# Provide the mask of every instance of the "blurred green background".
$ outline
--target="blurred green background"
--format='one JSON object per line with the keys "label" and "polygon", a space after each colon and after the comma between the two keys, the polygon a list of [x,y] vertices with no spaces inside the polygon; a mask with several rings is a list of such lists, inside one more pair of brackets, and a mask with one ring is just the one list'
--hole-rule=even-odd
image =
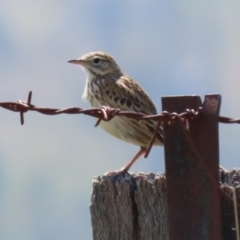
{"label": "blurred green background", "polygon": [[[144,1],[108,1],[104,0],[94,1],[20,0],[0,0],[0,101],[26,100],[29,90],[33,91],[32,103],[40,107],[52,107],[63,108],[75,106],[85,108],[90,106],[81,99],[85,83],[85,75],[80,68],[67,63],[68,59],[77,58],[90,51],[104,51],[110,53],[117,61],[125,73],[137,80],[153,99],[159,112],[161,111],[160,97],[168,95],[183,95],[196,94],[202,96],[211,93],[220,93],[222,97],[221,114],[232,117],[240,117],[240,96],[239,92],[240,72],[240,1],[158,1],[154,0]],[[99,128],[94,128],[95,120],[89,116],[79,115],[46,116],[33,112],[28,112],[25,116],[25,126],[20,125],[19,114],[0,109],[1,126],[0,131],[0,240],[63,240],[92,239],[92,234],[89,207],[91,192],[91,182],[93,177],[112,170],[118,170],[132,158],[139,148],[112,137]],[[227,125],[220,124],[220,147],[221,165],[227,168],[239,167],[240,147],[240,127],[236,125]],[[148,158],[139,160],[130,171],[137,172],[164,172],[163,148],[154,147]]]}

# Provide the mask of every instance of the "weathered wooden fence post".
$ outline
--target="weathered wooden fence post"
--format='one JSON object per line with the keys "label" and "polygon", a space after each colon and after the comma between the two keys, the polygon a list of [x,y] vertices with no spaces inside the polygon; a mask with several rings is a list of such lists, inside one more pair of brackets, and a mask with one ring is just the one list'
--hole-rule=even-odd
{"label": "weathered wooden fence post", "polygon": [[[199,117],[190,121],[189,128],[189,133],[194,144],[203,159],[204,163],[200,162],[190,145],[178,121],[171,124],[164,123],[165,160],[166,168],[168,219],[169,227],[169,240],[176,240],[182,239],[187,240],[222,240],[221,199],[216,187],[215,183],[219,183],[219,157],[218,134],[218,119],[220,107],[220,95],[207,95],[202,106],[200,97],[196,96],[170,97],[166,97],[162,98],[162,102],[163,110],[179,113],[184,112],[187,108],[197,110],[201,107],[203,108],[202,113]],[[209,177],[209,172],[213,177],[215,184]],[[206,166],[209,171],[206,171]]]}

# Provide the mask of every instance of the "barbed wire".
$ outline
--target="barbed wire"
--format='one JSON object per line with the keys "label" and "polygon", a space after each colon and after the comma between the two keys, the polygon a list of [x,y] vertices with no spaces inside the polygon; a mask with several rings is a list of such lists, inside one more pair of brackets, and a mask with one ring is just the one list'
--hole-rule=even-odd
{"label": "barbed wire", "polygon": [[[199,108],[198,110],[191,109],[187,109],[183,112],[179,114],[175,113],[170,113],[164,110],[161,114],[150,115],[129,111],[123,111],[120,109],[103,106],[99,108],[84,109],[76,107],[72,107],[63,109],[53,108],[43,108],[37,107],[31,103],[32,97],[32,91],[30,91],[28,95],[27,101],[20,100],[16,102],[0,102],[0,107],[4,108],[8,110],[20,113],[20,121],[23,126],[24,122],[24,113],[31,111],[35,111],[47,115],[70,114],[83,114],[98,118],[98,120],[94,126],[98,126],[101,121],[109,121],[116,116],[122,116],[137,120],[155,120],[157,123],[154,133],[149,145],[146,153],[145,158],[147,157],[151,149],[157,135],[161,123],[166,122],[170,123],[175,120],[180,120],[185,123],[186,128],[188,129],[188,121],[201,114],[203,108]],[[226,117],[219,116],[218,121],[222,123],[235,123],[240,124],[240,119],[234,119]]]}
{"label": "barbed wire", "polygon": [[[23,114],[29,111],[35,111],[47,115],[70,114],[83,114],[98,118],[105,121],[109,121],[117,115],[119,116],[123,116],[137,120],[145,120],[168,121],[173,120],[177,117],[184,119],[191,119],[200,114],[203,108],[199,108],[197,111],[193,109],[187,109],[183,112],[179,114],[175,113],[170,113],[164,110],[161,114],[151,115],[129,111],[123,111],[120,109],[103,106],[99,108],[84,109],[76,107],[72,107],[63,109],[53,108],[43,108],[37,107],[31,103],[32,94],[31,90],[28,95],[28,102],[20,100],[16,102],[0,102],[0,107],[4,108],[8,110],[16,112],[20,112],[20,116],[21,124],[24,125],[24,119]],[[222,123],[235,123],[240,124],[240,119],[234,119],[222,116],[219,116],[218,121]],[[96,122],[96,126],[99,125],[100,121]]]}

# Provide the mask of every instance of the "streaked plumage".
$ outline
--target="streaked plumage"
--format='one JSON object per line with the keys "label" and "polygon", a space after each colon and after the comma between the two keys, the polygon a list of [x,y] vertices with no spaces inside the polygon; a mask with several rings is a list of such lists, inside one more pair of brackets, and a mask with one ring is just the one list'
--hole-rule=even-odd
{"label": "streaked plumage", "polygon": [[[140,86],[140,85],[128,76],[122,73],[120,68],[115,61],[109,54],[102,52],[93,52],[87,54],[76,60],[70,60],[69,62],[81,65],[87,76],[87,79],[83,95],[83,99],[89,101],[92,107],[96,107],[107,106],[115,108],[120,108],[121,110],[139,112],[146,114],[156,114],[157,112],[155,107],[152,101],[145,91]],[[126,171],[130,168],[134,161],[140,156],[145,153],[146,148],[149,144],[157,123],[153,120],[143,121],[139,121],[124,117],[116,116],[110,122],[101,121],[100,125],[105,131],[118,138],[127,142],[140,146],[141,150],[127,167]],[[163,145],[162,129],[159,129],[158,135],[154,143],[156,145]]]}

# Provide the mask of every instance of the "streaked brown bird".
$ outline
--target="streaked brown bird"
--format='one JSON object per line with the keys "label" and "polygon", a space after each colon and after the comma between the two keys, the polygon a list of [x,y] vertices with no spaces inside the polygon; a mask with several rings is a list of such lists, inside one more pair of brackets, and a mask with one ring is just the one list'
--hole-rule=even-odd
{"label": "streaked brown bird", "polygon": [[[80,59],[70,60],[67,62],[80,65],[86,73],[86,83],[83,95],[83,99],[88,101],[92,107],[98,108],[102,106],[106,106],[114,108],[118,108],[124,111],[132,111],[147,114],[157,114],[156,108],[149,96],[140,86],[140,85],[131,78],[123,73],[117,63],[109,54],[102,52],[91,52],[81,57]],[[135,156],[120,172],[127,172],[137,159],[146,153],[147,147],[149,144],[153,135],[154,130],[157,124],[154,120],[140,121],[121,116],[115,116],[111,121],[101,121],[100,126],[108,133],[124,141],[140,146],[140,150]],[[162,128],[159,128],[158,134],[154,143],[154,145],[163,145],[163,139]]]}

